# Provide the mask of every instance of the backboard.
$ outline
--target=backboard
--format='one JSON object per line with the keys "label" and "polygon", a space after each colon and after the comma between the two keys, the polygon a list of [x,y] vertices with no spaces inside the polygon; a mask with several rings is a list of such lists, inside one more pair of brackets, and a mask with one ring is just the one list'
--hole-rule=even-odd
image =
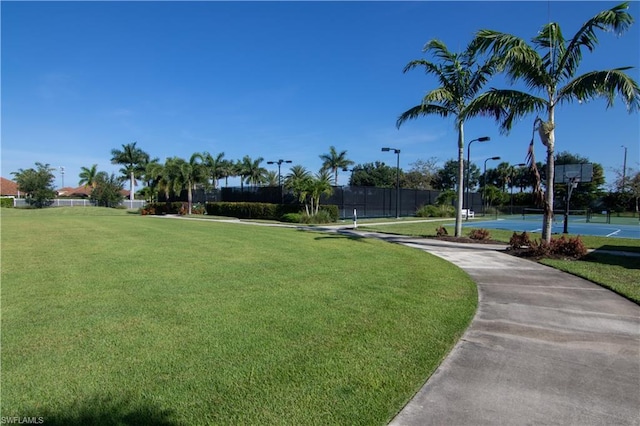
{"label": "backboard", "polygon": [[592,182],[593,172],[593,165],[590,163],[585,163],[583,164],[573,164],[559,165],[555,166],[554,183],[567,183],[588,182]]}

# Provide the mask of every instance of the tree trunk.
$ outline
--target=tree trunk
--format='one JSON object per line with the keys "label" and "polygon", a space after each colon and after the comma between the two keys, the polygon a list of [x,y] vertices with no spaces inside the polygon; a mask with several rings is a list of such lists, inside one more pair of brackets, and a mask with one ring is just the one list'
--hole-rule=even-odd
{"label": "tree trunk", "polygon": [[464,176],[464,135],[463,124],[461,121],[458,126],[458,161],[457,198],[456,218],[455,225],[455,236],[459,238],[462,234],[462,212],[463,206],[464,186],[463,182]]}
{"label": "tree trunk", "polygon": [[135,180],[134,173],[133,170],[130,174],[130,201],[134,201],[134,182]]}
{"label": "tree trunk", "polygon": [[546,194],[545,192],[543,226],[542,235],[542,239],[548,243],[551,241],[553,218],[554,196],[554,181],[555,167],[554,148],[555,144],[554,117],[554,106],[550,106],[548,113],[548,122],[544,122],[540,124],[539,131],[543,144],[547,147]]}

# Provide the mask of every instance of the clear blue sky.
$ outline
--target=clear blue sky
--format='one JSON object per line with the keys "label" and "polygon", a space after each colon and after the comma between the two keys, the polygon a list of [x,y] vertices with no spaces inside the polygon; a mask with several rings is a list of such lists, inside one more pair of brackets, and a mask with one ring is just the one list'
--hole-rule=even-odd
{"label": "clear blue sky", "polygon": [[[457,156],[457,138],[452,119],[423,118],[395,128],[396,117],[420,101],[425,92],[438,86],[435,80],[418,69],[403,75],[402,68],[412,59],[423,58],[422,48],[429,39],[440,38],[453,51],[462,50],[478,29],[487,28],[511,33],[530,40],[549,19],[560,23],[565,37],[571,37],[585,20],[618,2],[67,2],[0,2],[2,25],[2,147],[1,176],[12,179],[11,172],[32,167],[36,161],[65,168],[65,186],[77,186],[80,168],[97,163],[99,171],[118,172],[118,166],[110,164],[111,150],[133,142],[154,157],[178,156],[187,159],[195,152],[225,153],[225,158],[236,160],[246,155],[270,160],[287,159],[316,172],[322,164],[319,157],[333,145],[358,164],[379,160],[395,166],[396,155],[379,151],[385,146],[401,149],[400,162],[405,171],[416,160],[437,157],[441,163]],[[561,106],[557,112],[556,151],[568,151],[602,164],[610,181],[613,168],[622,168],[625,144],[629,167],[639,168],[640,114],[629,115],[620,99],[607,111],[604,101]],[[519,122],[508,136],[500,135],[492,119],[480,118],[466,122],[465,140],[488,135],[492,142],[472,144],[471,158],[481,169],[486,158],[498,155],[512,163],[524,162],[534,116]],[[640,82],[640,21],[621,37],[599,32],[600,44],[593,53],[585,53],[580,72],[624,66],[636,67],[628,73]],[[640,18],[638,2],[631,2],[630,11],[636,20]],[[536,138],[538,160],[544,160],[544,148]],[[347,173],[342,173],[338,183],[347,184]],[[61,186],[60,172],[56,172],[56,186]],[[498,79],[492,85],[505,87]]]}

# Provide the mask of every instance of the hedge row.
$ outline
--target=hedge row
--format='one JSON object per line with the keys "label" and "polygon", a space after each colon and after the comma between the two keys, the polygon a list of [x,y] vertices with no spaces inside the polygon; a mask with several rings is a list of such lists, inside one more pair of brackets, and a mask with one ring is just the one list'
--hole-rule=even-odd
{"label": "hedge row", "polygon": [[[299,212],[303,209],[300,205],[280,204],[245,202],[208,202],[206,205],[206,211],[207,215],[233,217],[243,219],[252,219],[281,220],[285,215]],[[324,205],[319,208],[328,213],[335,222],[339,217],[339,210],[337,205]]]}
{"label": "hedge row", "polygon": [[152,215],[175,214],[179,214],[181,209],[183,206],[183,202],[175,202],[169,203],[162,202],[158,203],[147,203],[144,207],[139,210],[142,215]]}
{"label": "hedge row", "polygon": [[0,207],[14,207],[14,199],[12,198],[7,197],[3,197],[1,198],[0,199]]}

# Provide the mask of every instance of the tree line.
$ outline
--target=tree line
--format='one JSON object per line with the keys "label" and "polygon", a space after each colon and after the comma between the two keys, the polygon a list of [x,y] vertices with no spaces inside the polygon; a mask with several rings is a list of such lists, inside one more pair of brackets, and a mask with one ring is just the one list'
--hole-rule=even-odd
{"label": "tree line", "polygon": [[[457,159],[446,163],[441,173],[424,174],[431,169],[429,160],[415,164],[413,168],[403,175],[403,185],[434,185],[442,188],[454,186],[457,195],[455,236],[461,236],[465,175],[467,169],[470,187],[482,183],[484,193],[504,193],[506,188],[530,186],[536,202],[545,210],[542,238],[549,243],[557,187],[554,183],[554,172],[557,159],[555,133],[555,112],[557,107],[577,101],[581,103],[598,98],[606,99],[607,107],[612,106],[616,97],[620,97],[630,113],[640,110],[640,86],[625,72],[632,67],[622,67],[577,74],[584,50],[592,52],[598,44],[597,30],[621,35],[633,24],[633,18],[628,12],[628,1],[601,12],[586,21],[572,37],[566,39],[557,22],[549,22],[528,42],[520,37],[494,30],[480,29],[461,52],[451,52],[443,41],[434,38],[425,44],[423,51],[434,59],[415,59],[405,66],[404,73],[418,68],[435,77],[440,85],[426,92],[420,102],[399,115],[396,122],[398,129],[407,121],[427,116],[453,117],[457,133]],[[237,161],[226,160],[223,153],[213,156],[206,152],[194,155],[188,160],[172,157],[161,163],[138,148],[135,142],[112,151],[112,163],[123,165],[121,172],[129,177],[130,199],[134,198],[135,179],[145,179],[144,196],[151,199],[160,191],[170,192],[182,187],[190,190],[198,184],[210,184],[215,188],[219,180],[239,175],[241,184],[258,185],[272,183],[275,176],[261,166],[262,158],[253,159],[247,156]],[[494,119],[502,133],[508,133],[516,122],[532,114],[538,114],[532,120],[532,137],[527,154],[527,173],[506,164],[480,176],[477,168],[464,162],[464,122],[473,117],[488,117]],[[305,184],[292,182],[299,178],[289,173],[284,181],[313,211],[312,183],[328,182],[332,173],[336,185],[339,172],[355,164],[346,158],[346,152],[338,152],[332,146],[320,171],[312,175],[300,165]],[[386,186],[394,170],[382,162],[356,165],[351,171],[350,183],[354,185],[376,182],[376,186]],[[483,90],[492,77],[503,73],[512,84],[523,83],[528,91],[509,88]],[[634,176],[624,170],[620,185],[623,195],[631,192]],[[536,135],[546,150],[545,163],[536,161],[534,142]],[[92,173],[100,174],[92,167],[84,170],[88,182],[92,180]],[[105,183],[105,176],[101,174],[100,185]]]}

